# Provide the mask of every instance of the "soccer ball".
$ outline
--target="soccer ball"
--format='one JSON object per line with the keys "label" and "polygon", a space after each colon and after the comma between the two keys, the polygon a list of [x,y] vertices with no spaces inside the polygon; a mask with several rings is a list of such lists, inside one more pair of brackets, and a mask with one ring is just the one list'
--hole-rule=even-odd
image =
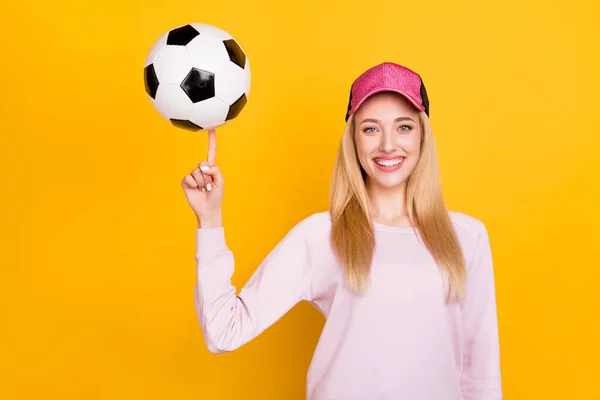
{"label": "soccer ball", "polygon": [[151,48],[144,65],[145,90],[154,106],[161,115],[177,127],[193,131],[212,129],[237,117],[248,101],[250,86],[250,66],[247,56],[238,43],[226,32],[216,27],[199,23],[191,23],[171,30],[163,34]]}

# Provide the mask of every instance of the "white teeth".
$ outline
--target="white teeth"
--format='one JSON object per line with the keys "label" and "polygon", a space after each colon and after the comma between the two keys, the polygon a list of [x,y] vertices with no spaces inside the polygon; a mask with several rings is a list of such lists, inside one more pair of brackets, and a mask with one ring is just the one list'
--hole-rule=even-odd
{"label": "white teeth", "polygon": [[394,166],[399,164],[405,159],[403,158],[399,159],[391,160],[375,160],[375,161],[378,165],[387,166]]}

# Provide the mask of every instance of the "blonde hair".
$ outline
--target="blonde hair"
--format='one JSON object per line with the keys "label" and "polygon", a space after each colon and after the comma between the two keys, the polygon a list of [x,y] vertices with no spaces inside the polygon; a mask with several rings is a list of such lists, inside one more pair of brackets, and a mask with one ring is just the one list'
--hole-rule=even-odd
{"label": "blonde hair", "polygon": [[[365,183],[366,174],[359,162],[354,137],[354,114],[348,120],[338,150],[334,167],[330,191],[330,211],[332,223],[331,238],[333,248],[344,267],[347,285],[357,294],[363,293],[369,278],[375,243],[374,230],[369,211],[369,203]],[[425,245],[435,260],[445,280],[449,284],[446,301],[451,302],[463,298],[465,289],[466,266],[464,256],[443,198],[437,155],[432,129],[427,115],[421,110],[419,117],[421,132],[421,146],[420,156],[414,169],[408,179],[406,201],[410,222],[420,233]]]}

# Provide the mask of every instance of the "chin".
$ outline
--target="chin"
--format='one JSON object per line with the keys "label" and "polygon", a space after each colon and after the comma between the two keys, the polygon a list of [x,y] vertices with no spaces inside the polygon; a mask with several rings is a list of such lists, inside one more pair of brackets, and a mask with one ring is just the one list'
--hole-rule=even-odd
{"label": "chin", "polygon": [[406,183],[406,179],[402,177],[396,178],[392,177],[388,177],[388,179],[379,179],[379,177],[375,178],[371,177],[372,182],[376,184],[375,185],[386,189],[390,189],[404,185]]}
{"label": "chin", "polygon": [[395,182],[385,182],[379,183],[379,187],[380,186],[384,188],[389,189],[400,187],[405,184],[405,180],[401,180],[403,181]]}

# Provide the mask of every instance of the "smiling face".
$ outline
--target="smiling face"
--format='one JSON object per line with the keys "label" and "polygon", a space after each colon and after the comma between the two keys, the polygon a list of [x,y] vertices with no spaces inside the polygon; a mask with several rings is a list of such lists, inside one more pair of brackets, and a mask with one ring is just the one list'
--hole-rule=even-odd
{"label": "smiling face", "polygon": [[361,165],[367,175],[367,187],[391,188],[407,184],[407,180],[417,163],[420,153],[421,128],[418,117],[419,112],[404,96],[390,92],[383,92],[371,96],[361,105],[354,115],[355,127],[354,134],[358,157]]}

